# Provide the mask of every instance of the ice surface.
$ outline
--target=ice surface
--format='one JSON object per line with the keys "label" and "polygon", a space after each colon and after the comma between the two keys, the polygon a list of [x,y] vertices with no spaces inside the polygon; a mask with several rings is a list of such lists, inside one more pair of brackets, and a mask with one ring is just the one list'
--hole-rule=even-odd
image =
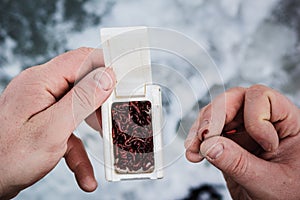
{"label": "ice surface", "polygon": [[[300,70],[299,65],[294,65],[297,61],[297,34],[294,29],[273,19],[272,10],[279,5],[279,0],[253,0],[249,1],[235,0],[212,0],[208,1],[200,0],[154,0],[102,1],[90,0],[83,5],[84,11],[102,17],[98,25],[87,26],[81,31],[73,31],[73,21],[63,21],[63,9],[59,9],[55,17],[57,23],[48,29],[56,33],[48,35],[61,41],[62,36],[66,38],[65,42],[60,44],[66,49],[73,49],[83,46],[100,47],[100,36],[99,29],[103,27],[126,26],[142,26],[162,27],[179,31],[205,47],[217,66],[226,87],[237,86],[248,86],[255,83],[265,83],[285,93],[294,101],[300,98],[299,80]],[[90,155],[99,184],[99,189],[90,195],[80,191],[72,175],[68,170],[63,161],[45,178],[33,186],[22,192],[16,199],[47,200],[60,199],[181,199],[187,195],[190,188],[198,186],[204,183],[209,183],[218,187],[218,191],[224,195],[224,199],[230,199],[220,172],[206,162],[199,164],[191,164],[184,157],[183,139],[198,111],[198,100],[203,104],[210,100],[205,82],[209,77],[196,76],[189,64],[176,56],[156,51],[153,53],[154,71],[153,78],[164,87],[164,98],[165,128],[164,132],[165,148],[165,178],[157,181],[131,181],[115,183],[109,183],[105,181],[104,174],[102,140],[98,133],[83,124],[78,128],[76,134],[82,138]],[[5,45],[1,47],[1,54],[5,55],[6,59],[0,71],[0,80],[9,79],[19,73],[22,67],[22,57],[15,58],[12,49],[15,43],[8,37]],[[213,77],[210,82],[209,89],[214,85]],[[58,1],[57,7],[62,6],[62,1]],[[56,51],[51,51],[49,55],[55,55]],[[0,86],[1,91],[5,83]],[[42,58],[35,61],[40,62]]]}

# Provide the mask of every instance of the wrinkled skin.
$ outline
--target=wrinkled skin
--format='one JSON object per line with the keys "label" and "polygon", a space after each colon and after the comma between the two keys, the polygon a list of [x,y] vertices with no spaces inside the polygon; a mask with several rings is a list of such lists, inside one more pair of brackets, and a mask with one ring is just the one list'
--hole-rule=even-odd
{"label": "wrinkled skin", "polygon": [[[77,137],[72,134],[79,123],[89,116],[95,116],[95,112],[108,97],[111,93],[115,83],[115,77],[111,69],[104,67],[102,51],[90,48],[81,48],[76,50],[65,53],[44,64],[29,68],[12,80],[0,97],[0,120],[1,124],[0,137],[0,199],[9,199],[15,196],[23,189],[33,184],[39,180],[52,170],[60,160],[64,157],[68,166],[74,173],[79,186],[85,191],[89,192],[95,190],[97,186],[92,167],[82,143]],[[93,122],[97,121],[93,117],[89,117],[89,121]]]}
{"label": "wrinkled skin", "polygon": [[299,109],[285,97],[278,92],[265,86],[259,85],[255,85],[249,88],[234,88],[227,91],[215,99],[208,105],[202,109],[188,136],[185,143],[187,159],[193,162],[200,162],[205,158],[211,163],[222,171],[233,199],[287,199],[292,200],[300,197],[300,123],[300,113]]}

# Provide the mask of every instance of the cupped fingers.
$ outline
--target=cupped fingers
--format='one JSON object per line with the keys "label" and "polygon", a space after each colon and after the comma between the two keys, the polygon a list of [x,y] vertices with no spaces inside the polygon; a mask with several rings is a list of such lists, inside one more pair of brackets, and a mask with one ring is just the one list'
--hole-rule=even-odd
{"label": "cupped fingers", "polygon": [[222,94],[217,97],[208,105],[202,109],[197,119],[193,125],[191,129],[185,142],[185,147],[187,151],[186,154],[187,157],[191,162],[201,160],[204,158],[199,154],[200,146],[201,142],[207,138],[212,137],[217,135],[221,135],[223,129],[226,124],[231,122],[235,117],[238,113],[240,109],[243,105],[245,90],[246,89],[238,87],[229,90]]}
{"label": "cupped fingers", "polygon": [[279,142],[279,138],[276,130],[272,122],[286,118],[286,111],[282,112],[280,117],[275,117],[276,113],[276,110],[280,109],[279,105],[276,103],[278,100],[273,90],[265,86],[261,85],[255,85],[247,89],[245,96],[244,121],[246,130],[253,139],[260,144],[265,151],[272,151],[278,148]]}

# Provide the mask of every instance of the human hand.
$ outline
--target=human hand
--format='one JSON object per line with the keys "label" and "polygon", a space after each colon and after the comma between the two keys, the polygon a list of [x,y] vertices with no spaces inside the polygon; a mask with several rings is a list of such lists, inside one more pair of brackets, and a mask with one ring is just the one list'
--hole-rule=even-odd
{"label": "human hand", "polygon": [[115,77],[111,69],[102,67],[104,63],[101,50],[89,48],[81,48],[66,53],[59,56],[42,65],[29,68],[12,80],[0,97],[0,121],[1,125],[0,136],[0,199],[8,199],[13,197],[18,194],[21,190],[33,184],[42,178],[55,167],[62,157],[64,157],[68,166],[74,173],[79,186],[86,191],[92,191],[96,189],[97,185],[91,164],[81,141],[76,137],[72,133],[81,122],[95,111],[108,97],[111,93],[115,82]]}
{"label": "human hand", "polygon": [[[186,148],[186,158],[192,162],[199,162],[205,158],[211,163],[222,171],[233,199],[299,199],[300,195],[300,144],[300,110],[281,94],[267,87],[260,85],[256,85],[249,88],[235,88],[231,89],[219,96],[208,105],[202,109],[198,118],[192,127],[185,144]],[[225,137],[220,136],[222,133]]]}

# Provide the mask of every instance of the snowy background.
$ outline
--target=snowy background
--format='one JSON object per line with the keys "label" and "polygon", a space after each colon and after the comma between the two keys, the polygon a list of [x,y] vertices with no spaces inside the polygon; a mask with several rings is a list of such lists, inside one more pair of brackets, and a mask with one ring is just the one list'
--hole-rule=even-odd
{"label": "snowy background", "polygon": [[[4,89],[8,82],[22,70],[30,66],[42,63],[65,51],[83,46],[100,47],[99,29],[103,27],[124,26],[135,26],[140,25],[172,29],[185,35],[202,45],[213,59],[227,88],[234,86],[249,86],[256,83],[263,83],[284,93],[299,106],[300,90],[300,59],[299,55],[300,19],[300,2],[296,0],[165,0],[129,0],[125,1],[117,0],[55,0],[51,1],[43,0],[36,1],[32,0],[19,1],[15,0],[2,0],[0,6],[0,92]],[[203,106],[211,100],[206,88],[201,86],[197,87],[197,80],[202,81],[199,75],[192,73],[193,68],[181,59],[158,52],[153,52],[155,64],[153,76],[158,83],[163,83],[165,123],[164,138],[165,144],[165,175],[164,179],[153,181],[146,180],[109,183],[104,179],[104,172],[102,150],[102,138],[83,123],[76,132],[83,140],[90,155],[99,184],[99,188],[95,192],[88,194],[80,191],[71,172],[67,168],[63,159],[47,177],[21,193],[16,199],[46,200],[59,199],[172,199],[193,199],[192,196],[198,196],[198,199],[230,199],[221,173],[206,162],[199,164],[191,164],[184,157],[183,141],[186,134],[199,109],[198,105]],[[193,98],[180,99],[176,98],[177,92],[193,91]],[[217,79],[215,84],[208,85],[210,90],[222,91],[222,85],[217,85]],[[188,102],[189,106],[179,105],[183,102]],[[182,81],[177,81],[176,76],[181,77]]]}

